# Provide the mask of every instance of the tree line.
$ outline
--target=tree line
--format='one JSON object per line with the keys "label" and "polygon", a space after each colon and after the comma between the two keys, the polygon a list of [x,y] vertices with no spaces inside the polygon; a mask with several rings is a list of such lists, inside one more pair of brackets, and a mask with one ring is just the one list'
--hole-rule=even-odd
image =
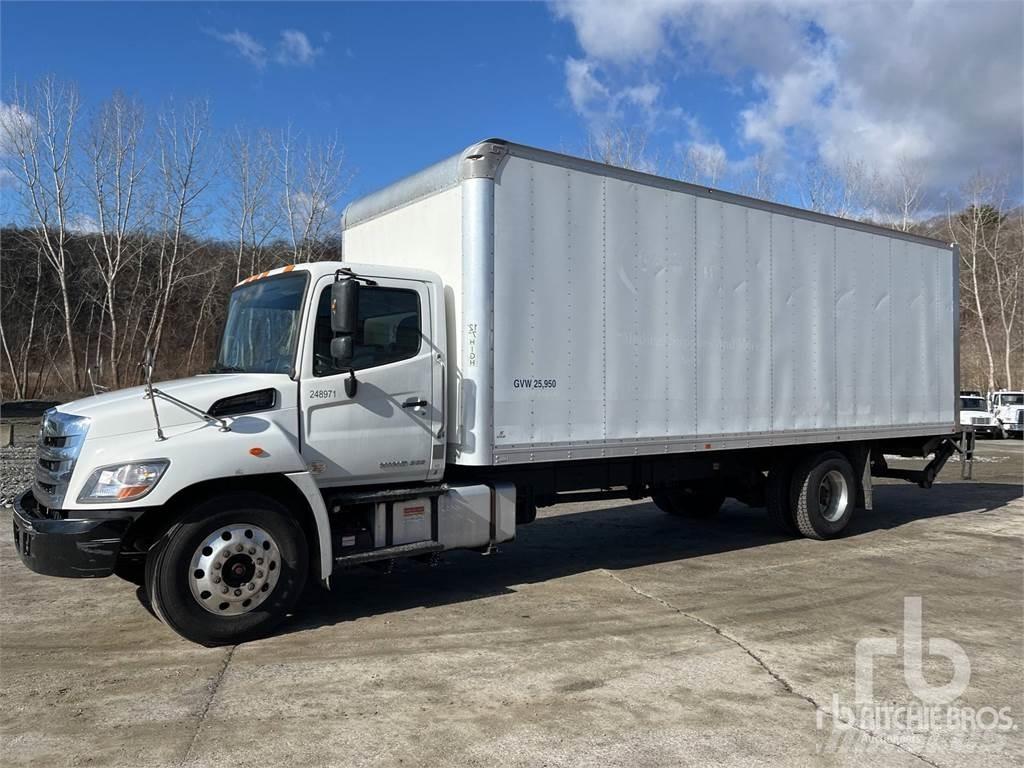
{"label": "tree line", "polygon": [[187,375],[210,367],[230,290],[242,277],[289,263],[341,258],[337,207],[349,178],[342,147],[336,139],[313,142],[288,129],[279,133],[238,128],[224,135],[213,132],[207,102],[168,103],[151,117],[138,101],[118,92],[92,110],[84,111],[75,84],[49,77],[13,93],[0,112],[0,152],[5,196],[14,197],[18,220],[0,231],[0,351],[3,355],[0,394],[6,398],[67,396],[137,383],[144,350],[154,350],[160,376]]}
{"label": "tree line", "polygon": [[[119,93],[91,109],[83,109],[75,84],[50,77],[14,92],[0,108],[0,180],[5,198],[15,200],[16,219],[0,233],[0,398],[63,397],[138,383],[144,350],[154,349],[159,377],[184,376],[208,369],[213,361],[230,290],[243,277],[289,263],[341,258],[339,205],[351,176],[338,140],[313,141],[291,130],[235,129],[222,134],[212,130],[207,102],[168,103],[151,116],[137,100]],[[912,163],[902,163],[886,177],[870,172],[866,163],[848,161],[839,165],[816,162],[789,173],[806,208],[934,237],[960,245],[961,385],[985,389],[1022,386],[1021,355],[1024,346],[1019,303],[1024,274],[1024,212],[999,178],[978,173],[960,192],[958,209],[922,216],[923,172]],[[763,155],[752,158],[740,174],[730,173],[723,154],[695,146],[670,163],[652,160],[645,131],[615,129],[590,136],[583,151],[592,159],[775,200],[781,175]]]}

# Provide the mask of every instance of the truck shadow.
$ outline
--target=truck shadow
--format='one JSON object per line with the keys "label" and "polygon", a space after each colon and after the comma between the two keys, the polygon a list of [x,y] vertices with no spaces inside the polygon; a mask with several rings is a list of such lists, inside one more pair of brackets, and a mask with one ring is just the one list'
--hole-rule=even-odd
{"label": "truck shadow", "polygon": [[[691,521],[667,516],[649,502],[630,503],[579,512],[558,513],[558,506],[529,526],[520,527],[516,541],[501,546],[499,554],[485,558],[473,552],[447,552],[437,568],[407,561],[397,563],[392,573],[384,574],[365,568],[342,572],[332,577],[332,591],[320,590],[306,598],[294,617],[276,632],[286,634],[414,608],[451,604],[510,593],[514,585],[541,582],[603,568],[616,570],[701,557],[744,549],[777,546],[783,561],[794,538],[781,535],[771,526],[763,509],[749,508],[731,499],[714,521]],[[963,513],[989,514],[1023,495],[1019,485],[954,481],[927,493],[911,485],[883,485],[875,487],[875,510],[858,511],[845,538],[854,538],[921,520]],[[813,546],[829,547],[827,542],[813,542]],[[799,557],[807,557],[806,549],[801,549]]]}

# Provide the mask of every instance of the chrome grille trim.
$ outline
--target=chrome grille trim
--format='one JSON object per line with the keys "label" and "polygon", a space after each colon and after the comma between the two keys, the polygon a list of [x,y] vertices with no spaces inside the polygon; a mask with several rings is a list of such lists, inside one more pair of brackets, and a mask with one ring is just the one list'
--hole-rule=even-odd
{"label": "chrome grille trim", "polygon": [[37,449],[37,459],[34,470],[33,496],[41,506],[51,509],[58,509],[62,506],[74,468],[89,427],[89,418],[68,415],[52,408],[44,413],[40,428]]}

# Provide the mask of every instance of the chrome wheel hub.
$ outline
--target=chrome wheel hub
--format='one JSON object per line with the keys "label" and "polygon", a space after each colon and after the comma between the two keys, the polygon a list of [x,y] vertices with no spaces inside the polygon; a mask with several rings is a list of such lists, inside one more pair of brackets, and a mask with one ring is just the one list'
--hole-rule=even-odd
{"label": "chrome wheel hub", "polygon": [[273,538],[264,530],[253,525],[233,524],[216,529],[197,548],[191,560],[188,576],[191,592],[198,603],[212,613],[220,615],[240,615],[255,609],[272,593],[279,577],[281,564],[279,548]]}
{"label": "chrome wheel hub", "polygon": [[818,500],[819,508],[824,519],[830,522],[835,522],[841,518],[846,511],[849,499],[849,492],[847,483],[843,474],[837,470],[830,470],[823,477],[819,485],[818,494]]}

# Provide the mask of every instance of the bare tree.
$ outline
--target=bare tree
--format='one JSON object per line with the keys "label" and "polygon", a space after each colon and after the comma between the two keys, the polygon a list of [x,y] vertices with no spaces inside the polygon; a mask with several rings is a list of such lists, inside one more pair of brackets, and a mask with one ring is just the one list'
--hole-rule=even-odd
{"label": "bare tree", "polygon": [[116,92],[111,99],[101,106],[93,122],[85,148],[91,171],[87,184],[95,210],[97,237],[89,240],[89,247],[103,290],[103,308],[108,321],[109,332],[108,347],[110,380],[113,387],[120,387],[118,367],[126,340],[119,334],[118,321],[119,310],[118,299],[119,278],[137,249],[131,245],[132,236],[137,235],[139,187],[145,166],[140,147],[144,118],[142,105]]}
{"label": "bare tree", "polygon": [[275,158],[270,135],[265,130],[252,134],[236,129],[229,140],[230,176],[231,184],[227,193],[226,208],[229,218],[229,224],[237,242],[235,277],[236,282],[241,279],[244,265],[250,275],[262,271],[264,248],[277,231],[281,222],[280,212],[274,200],[275,192],[273,187]]}
{"label": "bare tree", "polygon": [[187,233],[199,227],[200,211],[196,202],[210,184],[210,166],[206,143],[208,131],[208,106],[204,101],[189,102],[180,114],[172,103],[158,117],[158,161],[161,189],[158,213],[160,224],[160,242],[157,255],[153,308],[144,343],[146,348],[152,348],[155,355],[159,352],[169,308],[175,291],[183,280],[193,276],[185,271],[185,266],[199,245]]}
{"label": "bare tree", "polygon": [[[987,261],[985,273],[988,285],[980,290],[976,284],[977,268],[971,272],[975,277],[974,292],[976,298],[984,291],[993,312],[997,315],[1003,335],[1003,371],[1006,387],[1013,387],[1013,342],[1017,316],[1024,250],[1021,239],[1015,236],[1022,225],[1020,209],[1015,212],[1016,218],[1012,221],[1004,214],[1006,197],[1005,179],[984,177],[978,174],[969,186],[973,193],[969,219],[972,230],[971,244]],[[987,204],[979,202],[983,196],[988,198]]]}
{"label": "bare tree", "polygon": [[741,186],[742,193],[748,196],[770,201],[776,198],[776,169],[768,155],[763,151],[749,158],[749,170]]}
{"label": "bare tree", "polygon": [[297,148],[298,137],[289,128],[282,132],[278,153],[278,162],[282,186],[282,205],[293,258],[297,262],[314,260],[320,256],[327,229],[333,225],[333,210],[343,194],[348,182],[343,149],[335,137],[317,146],[307,140],[304,147]]}
{"label": "bare tree", "polygon": [[899,158],[893,171],[881,184],[882,188],[881,192],[882,204],[887,210],[889,225],[896,230],[907,232],[915,225],[922,200],[925,174],[924,169],[920,163],[910,160],[904,156]]}
{"label": "bare tree", "polygon": [[870,193],[874,183],[863,161],[847,158],[837,164],[828,163],[820,157],[805,165],[801,188],[801,194],[804,207],[814,211],[846,218],[852,218],[869,208],[872,202]]}
{"label": "bare tree", "polygon": [[728,167],[726,153],[720,145],[694,142],[687,147],[680,166],[679,178],[692,183],[715,187],[723,183]]}
{"label": "bare tree", "polygon": [[70,367],[71,386],[75,391],[79,389],[78,365],[72,328],[72,314],[68,283],[70,266],[68,240],[72,226],[72,189],[74,177],[74,135],[79,109],[79,95],[74,85],[47,76],[29,91],[18,92],[0,120],[0,136],[6,151],[6,169],[20,183],[35,232],[46,260],[56,276],[62,301],[65,341]]}
{"label": "bare tree", "polygon": [[961,262],[961,291],[966,302],[962,301],[961,307],[973,315],[982,339],[987,365],[987,385],[990,391],[995,389],[995,360],[992,341],[985,310],[987,286],[984,275],[986,242],[990,236],[989,231],[994,224],[998,225],[999,212],[988,203],[992,190],[991,180],[979,174],[973,177],[964,190],[964,197],[969,203],[967,209],[958,214],[948,213],[948,226],[954,240],[960,246]]}
{"label": "bare tree", "polygon": [[660,164],[656,155],[649,151],[649,136],[646,130],[638,126],[626,128],[619,126],[607,126],[601,129],[592,131],[588,134],[585,154],[589,159],[613,166],[655,174],[660,172]]}

